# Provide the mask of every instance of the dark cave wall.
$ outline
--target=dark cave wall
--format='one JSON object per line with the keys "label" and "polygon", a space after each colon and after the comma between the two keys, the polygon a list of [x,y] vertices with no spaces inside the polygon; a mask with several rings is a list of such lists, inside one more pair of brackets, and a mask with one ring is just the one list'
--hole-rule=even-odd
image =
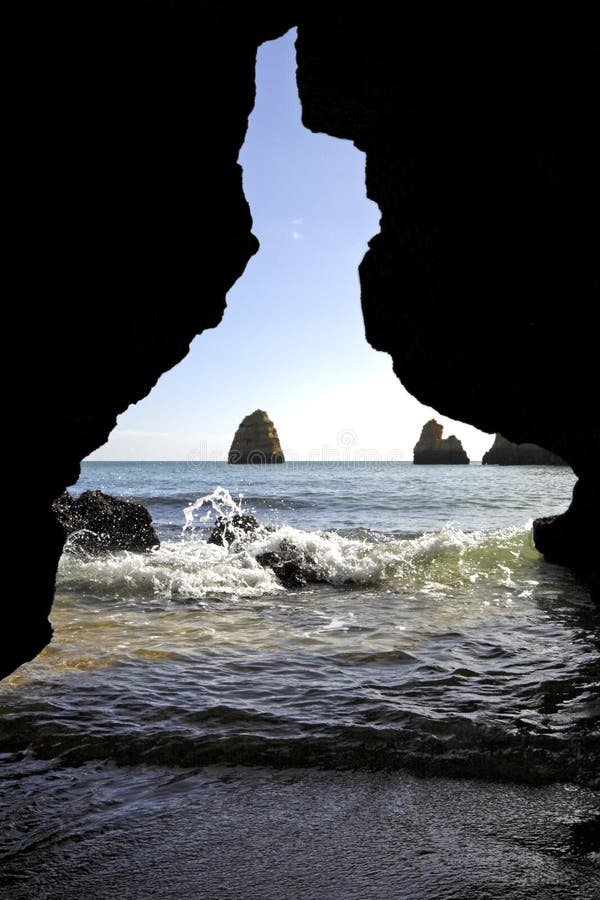
{"label": "dark cave wall", "polygon": [[596,392],[596,330],[590,318],[600,295],[598,241],[598,120],[598,45],[591,15],[565,15],[564,9],[467,7],[436,7],[407,3],[392,12],[354,15],[331,12],[302,17],[298,41],[298,81],[305,126],[353,141],[366,155],[366,192],[381,208],[381,233],[374,237],[360,268],[362,304],[368,343],[392,355],[395,371],[405,387],[421,401],[448,416],[503,435],[516,443],[535,442],[568,460],[580,480],[567,518],[540,521],[534,530],[535,544],[553,560],[567,564],[598,584],[597,553],[592,543],[599,501],[600,433]]}
{"label": "dark cave wall", "polygon": [[367,155],[367,191],[382,210],[382,227],[360,269],[367,340],[392,355],[396,373],[415,396],[445,414],[519,442],[534,442],[555,451],[572,465],[581,480],[566,526],[542,525],[550,556],[592,577],[591,523],[598,507],[598,430],[592,385],[596,341],[589,314],[598,297],[597,94],[592,22],[527,13],[443,10],[405,3],[392,15],[380,9],[342,14],[307,12],[290,3],[273,12],[150,0],[123,5],[87,5],[68,26],[53,21],[37,45],[24,45],[21,72],[24,99],[17,104],[13,162],[6,170],[15,189],[12,245],[19,278],[10,336],[35,387],[23,387],[14,421],[18,443],[13,468],[17,535],[36,533],[36,565],[4,601],[0,639],[0,676],[36,655],[52,636],[48,620],[62,538],[49,508],[52,500],[77,479],[80,460],[106,440],[118,414],[148,393],[161,374],[185,356],[192,337],[221,321],[227,292],[257,249],[237,161],[254,98],[254,62],[257,45],[299,23],[299,85],[306,126],[354,141]]}
{"label": "dark cave wall", "polygon": [[15,144],[16,200],[18,279],[25,282],[24,300],[14,304],[13,314],[22,321],[10,329],[33,387],[22,387],[16,422],[14,529],[20,540],[34,534],[36,564],[5,598],[0,626],[0,677],[36,655],[52,637],[48,617],[63,537],[50,510],[51,501],[78,478],[80,460],[106,441],[118,415],[149,392],[161,375],[184,357],[194,336],[220,323],[227,293],[258,248],[237,160],[255,98],[254,70],[257,45],[286,31],[293,23],[287,11],[263,14],[213,5],[150,1],[132,3],[87,5],[67,24],[54,20],[38,44],[24,47],[23,72],[31,72],[11,137]]}
{"label": "dark cave wall", "polygon": [[298,45],[298,80],[305,126],[351,140],[367,154],[366,190],[382,211],[381,230],[361,266],[362,299],[368,342],[392,355],[398,376],[413,394],[448,415],[488,431],[498,421],[511,441],[530,439],[565,456],[578,472],[598,460],[598,421],[592,413],[592,373],[596,336],[589,316],[600,295],[597,231],[598,101],[592,21],[565,21],[564,13],[519,12],[519,19],[471,9],[436,11],[435,19],[422,4],[408,4],[387,15],[351,17],[319,15],[300,25]]}

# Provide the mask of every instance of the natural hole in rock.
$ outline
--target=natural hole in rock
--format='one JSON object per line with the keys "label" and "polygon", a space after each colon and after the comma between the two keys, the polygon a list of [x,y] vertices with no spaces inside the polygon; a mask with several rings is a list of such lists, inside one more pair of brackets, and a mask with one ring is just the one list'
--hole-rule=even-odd
{"label": "natural hole in rock", "polygon": [[163,375],[149,396],[123,413],[107,444],[91,455],[91,460],[186,460],[199,462],[225,460],[238,422],[257,407],[266,409],[276,425],[287,460],[412,460],[412,451],[423,424],[434,415],[445,427],[444,434],[457,433],[471,459],[478,460],[490,444],[490,437],[465,424],[451,421],[409,395],[392,372],[390,356],[373,350],[365,341],[357,270],[370,238],[379,231],[379,208],[365,197],[364,155],[350,143],[304,129],[295,78],[295,30],[284,37],[261,46],[258,51],[256,102],[239,159],[244,171],[244,189],[253,217],[253,230],[261,247],[228,295],[226,312],[218,327],[197,336],[186,359]]}
{"label": "natural hole in rock", "polygon": [[[413,536],[450,526],[468,530],[489,528],[488,503],[472,500],[460,470],[445,473],[442,487],[420,472],[409,486],[397,483],[388,464],[409,463],[424,423],[432,417],[461,439],[470,459],[479,460],[492,438],[465,423],[453,422],[410,396],[394,375],[388,355],[374,351],[366,342],[360,306],[359,264],[379,226],[379,209],[365,197],[364,155],[348,142],[304,129],[295,77],[294,31],[259,48],[256,75],[256,101],[239,159],[244,175],[244,187],[261,247],[229,294],[222,323],[195,338],[188,357],[163,376],[149,396],[123,413],[108,443],[84,462],[82,477],[75,490],[96,489],[139,501],[150,510],[162,543],[161,558],[143,558],[93,571],[106,596],[149,591],[158,598],[203,597],[212,592],[261,594],[271,585],[273,572],[256,569],[256,553],[250,556],[249,573],[214,574],[210,560],[189,560],[189,538],[208,538],[217,514],[248,513],[266,528],[301,528],[310,533],[330,529],[353,536],[367,532]],[[228,466],[228,451],[239,423],[256,409],[266,410],[275,425],[286,462],[281,470]],[[61,564],[59,584],[76,588],[90,573],[68,551]],[[508,500],[510,488],[500,485],[491,527],[512,525],[518,517]],[[322,580],[339,584],[354,579],[353,564],[331,562],[332,548],[321,548],[333,571]],[[352,478],[362,483],[353,509],[336,498],[336,485],[354,501]],[[555,506],[567,499],[573,480],[567,472]],[[287,588],[295,584],[280,571],[274,571]],[[538,512],[534,495],[527,510]],[[482,482],[474,491],[489,490]],[[383,563],[373,562],[375,574]]]}
{"label": "natural hole in rock", "polygon": [[[535,489],[517,486],[504,473],[470,467],[412,467],[412,450],[425,422],[433,416],[460,439],[472,460],[480,459],[492,438],[423,406],[406,392],[392,371],[390,358],[365,343],[357,267],[379,225],[379,209],[365,197],[363,154],[349,143],[304,129],[295,79],[294,32],[262,46],[258,53],[256,102],[240,157],[246,193],[261,246],[230,293],[222,324],[196,338],[187,358],[162,377],[150,396],[123,414],[108,443],[86,460],[77,490],[96,489],[138,501],[150,510],[162,544],[158,553],[88,561],[73,554],[71,537],[59,569],[58,593],[94,590],[110,602],[130,599],[163,605],[172,601],[203,605],[211,598],[268,596],[272,590],[302,588],[309,584],[375,584],[387,591],[403,586],[406,567],[417,572],[414,590],[449,581],[474,584],[491,577],[490,603],[511,583],[511,559],[530,552],[527,520],[540,511],[542,494],[551,498],[548,513],[565,507],[573,481],[572,473],[546,473]],[[236,466],[227,464],[229,446],[240,422],[255,409],[266,410],[275,425],[286,461],[284,466]],[[240,514],[253,516],[269,533],[258,532],[259,543],[250,552],[243,536],[226,530],[224,542],[236,544],[225,560],[206,544],[218,514]],[[519,526],[492,549],[468,534]],[[390,540],[417,540],[390,550]],[[151,635],[152,645],[168,639],[158,632]],[[59,629],[60,605],[54,611],[55,626]],[[149,652],[143,630],[141,653]]]}
{"label": "natural hole in rock", "polygon": [[[426,420],[436,414],[408,396],[392,373],[389,357],[372,351],[363,338],[357,266],[378,224],[378,211],[364,199],[364,158],[349,144],[302,129],[294,80],[292,34],[259,52],[257,102],[241,157],[260,250],[230,293],[223,324],[197,338],[187,359],[163,377],[149,397],[124,413],[109,442],[87,461],[75,493],[86,488],[136,500],[150,509],[162,541],[159,551],[63,554],[52,617],[56,637],[41,655],[11,676],[4,700],[4,782],[0,802],[10,824],[2,838],[18,896],[53,895],[80,897],[125,881],[132,896],[169,895],[286,895],[286,881],[310,897],[337,894],[387,896],[403,882],[415,896],[430,896],[432,871],[441,885],[473,884],[473,870],[481,871],[483,897],[499,873],[544,871],[549,859],[565,865],[551,876],[576,891],[596,805],[590,786],[597,781],[590,687],[598,668],[597,634],[581,588],[566,570],[544,564],[531,545],[529,519],[565,509],[574,478],[568,469],[521,471],[500,467],[411,465],[412,449]],[[275,466],[231,466],[224,461],[239,421],[259,406],[270,413],[288,462]],[[226,545],[207,542],[217,513],[240,507],[261,526],[225,534]],[[477,461],[492,438],[435,415]],[[569,845],[571,822],[584,823],[578,845]],[[192,519],[184,533],[184,507]]]}

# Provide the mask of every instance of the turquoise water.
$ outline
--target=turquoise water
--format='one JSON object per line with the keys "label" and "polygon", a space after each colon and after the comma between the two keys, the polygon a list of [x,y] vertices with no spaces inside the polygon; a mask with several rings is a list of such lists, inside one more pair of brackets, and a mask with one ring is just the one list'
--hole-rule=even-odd
{"label": "turquoise water", "polygon": [[[7,820],[0,837],[9,897],[87,896],[110,897],[109,861],[130,859],[132,896],[283,897],[522,897],[593,897],[598,886],[598,848],[581,838],[598,809],[600,683],[599,616],[584,585],[540,557],[530,542],[530,519],[565,509],[575,479],[567,467],[417,467],[404,463],[330,463],[258,467],[184,463],[86,463],[74,492],[93,487],[146,503],[162,538],[161,548],[146,555],[122,553],[94,560],[67,553],[60,564],[53,617],[56,638],[40,657],[0,685],[3,784],[0,797]],[[318,569],[320,581],[289,591],[256,558],[283,545],[297,547]],[[223,548],[205,542],[218,509],[252,512],[264,528]],[[333,860],[322,843],[326,821],[344,837],[337,864],[345,889],[336,894]],[[246,875],[234,866],[237,827],[243,835]],[[161,849],[164,877],[153,881],[146,870]],[[498,859],[520,877],[494,879]],[[412,871],[405,884],[398,882],[397,854]],[[321,861],[309,878],[297,873],[310,857]],[[383,868],[370,869],[363,850],[367,843]],[[392,855],[390,844],[394,823],[405,829]],[[188,861],[179,869],[173,840]],[[414,834],[407,830],[407,815],[420,823]],[[140,848],[140,821],[149,844]],[[193,501],[212,496],[195,510]]]}

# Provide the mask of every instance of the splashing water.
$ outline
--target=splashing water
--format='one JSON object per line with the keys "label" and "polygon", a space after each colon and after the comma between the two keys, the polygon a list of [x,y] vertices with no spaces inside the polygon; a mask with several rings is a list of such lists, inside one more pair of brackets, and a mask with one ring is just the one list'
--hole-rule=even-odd
{"label": "splashing water", "polygon": [[196,511],[206,505],[210,506],[204,514],[198,518],[198,521],[204,524],[208,523],[215,512],[218,516],[230,517],[235,514],[242,515],[242,507],[243,493],[239,493],[239,502],[235,501],[228,490],[218,485],[214,491],[197,499],[195,502],[183,509],[183,513],[185,518],[185,523],[182,530],[184,533],[194,526],[195,515]]}
{"label": "splashing water", "polygon": [[[259,563],[264,554],[287,552],[291,546],[301,559],[310,559],[322,582],[339,588],[351,586],[427,594],[448,602],[458,596],[497,601],[530,589],[538,582],[540,557],[532,545],[529,529],[508,528],[497,532],[466,532],[450,528],[411,539],[403,539],[372,532],[360,538],[348,537],[333,531],[306,531],[286,525],[272,530],[260,526],[251,534],[238,529],[238,538],[223,546],[209,543],[198,535],[190,534],[189,539],[162,542],[160,548],[146,554],[123,552],[81,559],[65,553],[59,567],[58,590],[69,593],[82,591],[107,598],[168,600],[184,597],[201,599],[208,596],[251,597],[280,593],[282,589],[271,569]],[[211,495],[209,514],[227,509],[238,511],[239,507],[223,489]]]}

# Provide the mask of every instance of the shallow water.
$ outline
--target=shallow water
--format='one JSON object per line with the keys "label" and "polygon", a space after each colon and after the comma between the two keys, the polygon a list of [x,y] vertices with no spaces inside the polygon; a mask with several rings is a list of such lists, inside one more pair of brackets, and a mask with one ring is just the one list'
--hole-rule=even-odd
{"label": "shallow water", "polygon": [[[131,859],[132,896],[278,896],[522,897],[533,884],[543,897],[586,897],[597,882],[598,851],[573,837],[598,810],[600,687],[599,613],[581,582],[542,559],[532,546],[528,519],[566,507],[574,476],[564,468],[418,467],[402,464],[284,466],[262,468],[157,464],[88,464],[78,488],[95,487],[148,501],[163,541],[160,550],[144,555],[121,553],[100,560],[65,554],[60,566],[53,620],[56,636],[44,654],[0,685],[4,826],[0,844],[14,896],[53,896],[60,878],[67,897],[96,878],[93,896],[111,896],[106,859]],[[256,559],[263,551],[281,549],[283,541],[309,556],[322,582],[287,591]],[[241,502],[267,527],[224,548],[205,543],[216,514]],[[146,869],[158,852],[164,877],[155,891]],[[233,860],[241,833],[246,844],[245,875]],[[184,509],[208,494],[214,497],[195,511],[186,530]],[[406,829],[407,808],[422,830]],[[324,806],[332,811],[330,824],[314,811]],[[513,878],[496,873],[499,865],[519,874]],[[400,859],[411,871],[402,882]]]}
{"label": "shallow water", "polygon": [[[391,898],[414,900],[455,898],[529,900],[595,900],[600,882],[597,854],[589,852],[585,827],[596,806],[589,790],[558,785],[543,788],[443,779],[422,779],[399,772],[325,772],[314,769],[206,768],[196,771],[136,766],[118,769],[106,764],[92,763],[74,769],[46,768],[12,785],[12,823],[5,835],[5,896],[12,900],[102,898],[116,897],[257,898],[261,900],[353,900]],[[41,810],[46,824],[39,828]]]}

